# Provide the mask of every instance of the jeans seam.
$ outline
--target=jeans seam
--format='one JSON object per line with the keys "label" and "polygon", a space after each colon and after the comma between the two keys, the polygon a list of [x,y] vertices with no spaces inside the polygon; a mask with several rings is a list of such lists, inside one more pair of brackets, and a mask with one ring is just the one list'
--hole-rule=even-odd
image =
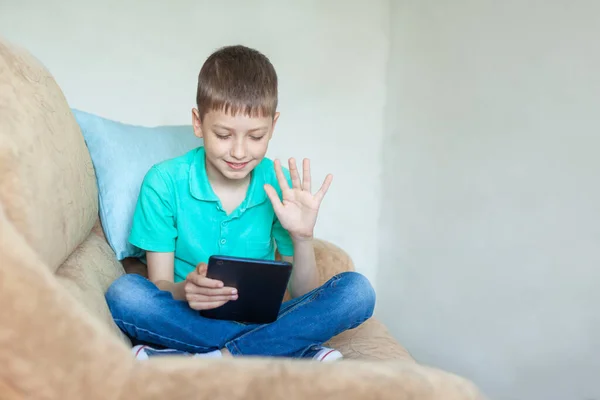
{"label": "jeans seam", "polygon": [[309,304],[315,300],[319,295],[321,291],[320,289],[319,291],[315,292],[312,296],[304,300],[295,304],[278,317],[278,319],[282,318],[289,314],[289,313],[293,311],[301,305],[308,304]]}
{"label": "jeans seam", "polygon": [[[323,284],[311,297],[308,298],[304,301],[299,302],[295,304],[278,317],[278,319],[283,317],[287,315],[292,311],[296,309],[300,304],[308,304],[318,298],[325,287]],[[328,281],[329,285],[326,286],[336,287],[335,286],[340,279],[341,277],[339,274],[334,276]]]}
{"label": "jeans seam", "polygon": [[204,351],[210,349],[206,347],[201,347],[167,337],[146,329],[140,328],[134,324],[126,322],[121,319],[114,319],[115,322],[120,322],[121,324],[135,328],[137,331],[141,331],[145,332],[150,335],[156,336],[162,340],[169,341],[175,343],[180,344]]}
{"label": "jeans seam", "polygon": [[322,345],[322,343],[312,343],[312,344],[308,346],[301,352],[300,357],[303,358],[306,356],[307,352],[311,350],[314,347],[321,347]]}
{"label": "jeans seam", "polygon": [[[317,298],[321,291],[320,289],[310,297],[301,302],[297,303],[276,319],[279,319],[284,317],[297,308],[301,305],[309,304]],[[235,346],[235,348],[241,355],[242,353],[234,342],[241,340],[247,335],[258,331],[270,325],[271,324],[263,324],[254,329],[239,336],[226,343],[225,347],[229,345]]]}
{"label": "jeans seam", "polygon": [[239,349],[237,345],[231,341],[225,344],[225,348],[227,348],[232,355],[242,355],[242,353]]}

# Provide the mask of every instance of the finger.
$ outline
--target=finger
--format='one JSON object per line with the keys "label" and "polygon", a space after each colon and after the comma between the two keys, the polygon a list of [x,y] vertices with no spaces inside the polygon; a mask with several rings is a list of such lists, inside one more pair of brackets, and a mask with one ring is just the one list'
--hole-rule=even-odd
{"label": "finger", "polygon": [[197,264],[196,269],[197,273],[203,276],[206,276],[208,267],[207,263],[201,262]]}
{"label": "finger", "polygon": [[226,301],[218,301],[216,302],[192,302],[188,303],[190,307],[191,308],[195,310],[207,310],[216,308],[221,306],[228,302]]}
{"label": "finger", "polygon": [[204,275],[200,275],[198,274],[190,277],[190,281],[195,285],[200,287],[215,288],[223,288],[224,286],[223,282],[214,279],[208,278]]}
{"label": "finger", "polygon": [[299,173],[297,168],[296,161],[293,157],[288,160],[289,170],[292,182],[292,187],[302,189]]}
{"label": "finger", "polygon": [[328,190],[331,184],[333,179],[333,175],[329,174],[328,174],[325,179],[321,187],[317,193],[316,192],[315,196],[319,203],[321,202]]}
{"label": "finger", "polygon": [[282,191],[289,190],[289,186],[284,174],[281,165],[281,163],[277,158],[274,162],[274,166],[277,179],[279,185]]}
{"label": "finger", "polygon": [[310,164],[310,160],[306,158],[303,160],[303,164],[302,185],[302,189],[306,191],[311,192],[311,179]]}
{"label": "finger", "polygon": [[288,161],[290,175],[292,183],[292,187],[295,188],[302,189],[302,184],[301,180],[297,166],[296,161],[294,158],[290,158]]}
{"label": "finger", "polygon": [[219,288],[214,288],[204,287],[195,285],[191,285],[185,288],[185,294],[200,294],[209,296],[230,295],[234,295],[238,294],[237,289],[229,287]]}
{"label": "finger", "polygon": [[281,213],[283,209],[283,205],[276,191],[271,185],[265,183],[264,188],[264,189],[272,204],[274,210],[277,215]]}
{"label": "finger", "polygon": [[213,296],[209,296],[198,294],[188,294],[185,299],[189,302],[194,302],[198,303],[203,302],[209,302],[237,300],[238,295],[229,295]]}

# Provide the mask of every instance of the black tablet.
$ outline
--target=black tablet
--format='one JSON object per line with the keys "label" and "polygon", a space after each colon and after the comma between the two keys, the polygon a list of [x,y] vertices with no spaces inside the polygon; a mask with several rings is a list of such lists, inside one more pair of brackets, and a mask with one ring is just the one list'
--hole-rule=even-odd
{"label": "black tablet", "polygon": [[288,262],[214,255],[209,258],[207,273],[208,278],[222,281],[225,286],[236,288],[238,292],[238,299],[227,303],[215,309],[200,311],[201,315],[208,318],[237,321],[237,322],[262,324],[274,322],[278,316],[292,270],[292,264]]}

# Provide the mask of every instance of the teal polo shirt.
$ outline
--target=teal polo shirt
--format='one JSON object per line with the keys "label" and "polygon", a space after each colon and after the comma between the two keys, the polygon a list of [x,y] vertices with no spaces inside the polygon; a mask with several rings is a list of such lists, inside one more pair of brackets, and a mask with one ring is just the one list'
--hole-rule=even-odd
{"label": "teal polo shirt", "polygon": [[[293,244],[287,231],[281,226],[263,187],[265,183],[271,184],[281,197],[281,190],[277,181],[272,160],[265,158],[252,170],[250,183],[245,199],[230,215],[226,214],[208,179],[205,164],[205,152],[202,146],[179,157],[159,163],[151,168],[144,178],[138,199],[129,240],[133,245],[147,251],[160,252],[174,252],[174,282],[183,281],[199,262],[208,262],[210,255],[225,255],[273,260],[275,245],[282,256],[293,256]],[[289,183],[289,171],[283,170]]]}

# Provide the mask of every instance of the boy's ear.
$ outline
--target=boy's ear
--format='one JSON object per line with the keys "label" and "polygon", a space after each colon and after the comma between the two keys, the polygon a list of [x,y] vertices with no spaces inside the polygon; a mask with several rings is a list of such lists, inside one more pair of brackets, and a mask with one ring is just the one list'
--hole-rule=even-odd
{"label": "boy's ear", "polygon": [[272,126],[269,135],[269,139],[272,137],[276,124],[280,115],[279,111],[278,113],[277,111],[274,116]]}
{"label": "boy's ear", "polygon": [[201,121],[199,112],[197,108],[193,108],[192,111],[192,123],[194,131],[195,136],[199,138],[203,138],[203,135]]}

